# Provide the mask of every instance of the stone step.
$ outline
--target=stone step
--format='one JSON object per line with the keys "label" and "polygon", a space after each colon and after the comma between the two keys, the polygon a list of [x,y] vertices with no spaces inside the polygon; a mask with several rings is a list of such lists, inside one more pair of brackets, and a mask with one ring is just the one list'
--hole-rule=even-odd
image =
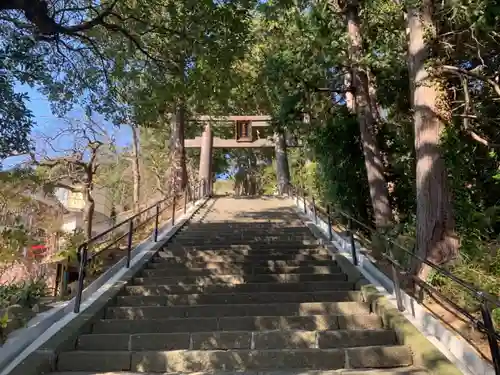
{"label": "stone step", "polygon": [[210,253],[200,252],[200,255],[193,255],[189,254],[181,255],[167,255],[162,252],[152,259],[152,262],[161,262],[165,261],[180,262],[247,262],[286,261],[330,261],[333,256],[325,252],[307,255],[305,254],[284,254],[286,253],[278,254],[273,254],[269,253],[261,254],[234,254],[228,253],[224,254],[220,253],[215,255]]}
{"label": "stone step", "polygon": [[238,331],[283,330],[305,330],[309,331],[343,329],[382,329],[382,320],[377,314],[335,315],[284,316],[256,316],[238,317],[184,318],[137,320],[115,319],[101,319],[94,323],[92,329],[92,333],[124,333],[128,334],[149,333],[171,333],[225,331]]}
{"label": "stone step", "polygon": [[131,352],[127,351],[76,351],[59,353],[57,364],[58,371],[115,371],[164,372],[189,372],[223,370],[238,370],[253,369],[257,370],[305,368],[314,369],[371,368],[385,368],[407,366],[412,365],[412,355],[409,349],[403,346],[370,346],[364,347],[341,349],[303,349],[281,350],[200,350],[150,351]]}
{"label": "stone step", "polygon": [[215,239],[206,238],[204,239],[195,240],[183,239],[184,240],[174,239],[168,242],[170,246],[193,247],[200,247],[207,248],[210,246],[217,248],[230,246],[230,248],[245,247],[259,248],[264,249],[275,248],[279,249],[286,248],[306,248],[314,246],[319,246],[322,244],[317,240],[292,240],[288,241],[284,240],[268,241],[243,239],[237,240],[227,240],[223,239],[219,240]]}
{"label": "stone step", "polygon": [[76,347],[77,350],[97,351],[156,351],[188,349],[190,350],[247,349],[263,350],[274,349],[324,349],[345,348],[380,345],[389,346],[397,344],[395,332],[390,330],[338,330],[316,331],[292,330],[274,330],[272,331],[252,331],[172,333],[112,334],[87,334],[79,336]]}
{"label": "stone step", "polygon": [[216,232],[219,233],[232,234],[241,232],[254,233],[259,235],[288,233],[293,234],[307,234],[311,235],[311,231],[307,228],[303,226],[277,226],[269,223],[262,225],[252,223],[243,225],[239,224],[234,225],[232,224],[224,223],[219,225],[208,224],[189,224],[181,229],[176,236],[180,236],[186,234],[196,236],[203,236],[210,235]]}
{"label": "stone step", "polygon": [[298,252],[298,250],[314,249],[320,247],[321,245],[318,241],[314,242],[310,241],[307,243],[302,243],[297,241],[283,242],[284,241],[276,242],[251,242],[247,241],[235,242],[230,242],[222,241],[218,242],[202,241],[198,243],[186,242],[170,242],[166,245],[169,249],[178,250],[236,250],[240,249],[244,250],[261,251],[277,250],[281,251]]}
{"label": "stone step", "polygon": [[216,233],[204,236],[195,237],[186,235],[179,237],[175,237],[170,240],[170,243],[188,244],[191,243],[214,243],[235,244],[235,245],[248,243],[253,244],[261,243],[266,244],[275,244],[273,243],[282,244],[319,244],[318,239],[311,234],[307,235],[272,235],[274,236],[266,235],[260,235],[256,234],[250,235],[227,235]]}
{"label": "stone step", "polygon": [[173,240],[184,240],[188,239],[193,240],[209,239],[232,240],[238,240],[242,239],[247,240],[274,240],[278,239],[293,240],[300,240],[304,239],[309,240],[315,240],[314,236],[310,231],[301,233],[293,232],[273,231],[275,232],[255,231],[242,230],[238,232],[230,231],[232,232],[224,231],[213,231],[205,233],[195,233],[188,230],[173,237]]}
{"label": "stone step", "polygon": [[366,304],[359,302],[351,301],[349,302],[312,302],[290,303],[249,304],[229,305],[225,304],[207,305],[185,306],[146,306],[142,307],[122,306],[112,306],[107,308],[105,318],[112,319],[160,319],[171,318],[194,317],[206,317],[231,316],[235,317],[252,316],[302,316],[315,315],[364,314],[369,312],[369,308]]}
{"label": "stone step", "polygon": [[267,256],[290,256],[305,255],[309,256],[322,255],[326,255],[331,256],[326,249],[318,247],[308,249],[288,250],[277,250],[271,249],[263,250],[259,250],[247,248],[223,249],[188,250],[180,248],[165,247],[161,252],[159,252],[157,257],[161,257],[161,258],[178,256],[193,257],[224,256],[231,256],[258,257],[265,260]]}
{"label": "stone step", "polygon": [[272,274],[250,275],[243,276],[241,275],[221,275],[199,276],[156,277],[135,277],[133,283],[139,285],[174,285],[185,284],[208,285],[228,285],[250,283],[292,283],[305,282],[328,281],[347,281],[347,275],[342,273],[322,274]]}
{"label": "stone step", "polygon": [[338,274],[342,272],[341,268],[337,266],[297,266],[271,267],[267,266],[261,267],[254,267],[250,265],[242,268],[237,265],[231,264],[221,263],[219,269],[213,268],[156,268],[158,269],[147,268],[142,270],[141,274],[146,277],[161,277],[184,276],[200,276],[223,275],[252,276],[275,274]]}
{"label": "stone step", "polygon": [[294,260],[264,260],[255,258],[250,260],[237,262],[221,261],[197,261],[195,262],[190,260],[182,261],[164,259],[151,262],[147,265],[148,268],[157,269],[161,269],[166,268],[171,269],[180,268],[184,269],[189,268],[223,269],[226,266],[233,266],[240,269],[247,267],[266,267],[269,269],[273,269],[281,267],[297,267],[320,266],[325,266],[339,268],[336,261],[332,260],[312,260],[308,261]]}
{"label": "stone step", "polygon": [[[411,366],[411,367],[384,369],[379,370],[377,369],[355,370],[351,369],[329,370],[313,370],[301,369],[254,371],[250,370],[232,371],[213,371],[207,372],[185,373],[181,372],[171,373],[170,375],[247,375],[429,375],[428,372],[421,368]],[[49,374],[50,375],[153,375],[158,373],[153,373],[122,371],[116,372],[61,372]]]}
{"label": "stone step", "polygon": [[362,301],[362,294],[358,291],[316,291],[314,292],[268,292],[246,293],[225,293],[203,294],[179,294],[155,296],[129,296],[125,295],[117,296],[116,304],[120,306],[180,306],[187,305],[191,306],[204,305],[232,304],[236,305],[245,304],[254,304],[314,302],[331,302]]}
{"label": "stone step", "polygon": [[125,288],[124,294],[128,295],[143,296],[160,296],[174,294],[219,293],[252,293],[275,292],[303,292],[326,291],[337,291],[354,290],[354,284],[349,282],[311,282],[307,283],[249,283],[230,286],[222,285],[214,285],[204,286],[192,284],[190,285],[130,285]]}

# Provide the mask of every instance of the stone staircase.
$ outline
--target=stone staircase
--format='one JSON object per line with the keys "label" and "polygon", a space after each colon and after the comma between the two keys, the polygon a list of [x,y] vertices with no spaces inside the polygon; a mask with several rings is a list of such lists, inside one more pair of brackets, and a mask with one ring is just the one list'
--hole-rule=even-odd
{"label": "stone staircase", "polygon": [[[93,323],[90,333],[80,335],[73,350],[60,353],[56,364],[59,375],[82,375],[107,374],[221,372],[295,373],[305,371],[359,374],[425,374],[412,366],[412,352],[406,347],[398,344],[395,332],[384,328],[380,317],[372,313],[329,253],[319,243],[293,214],[280,218],[279,212],[268,211],[268,215],[230,216],[227,211],[237,211],[238,200],[225,198],[213,207],[201,211],[149,263],[105,310],[104,316]],[[220,208],[224,201],[229,208],[225,210]]]}

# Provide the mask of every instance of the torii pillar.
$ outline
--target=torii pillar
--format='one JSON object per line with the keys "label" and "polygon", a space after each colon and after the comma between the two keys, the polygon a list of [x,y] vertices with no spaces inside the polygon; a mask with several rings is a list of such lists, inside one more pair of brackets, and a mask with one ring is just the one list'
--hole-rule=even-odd
{"label": "torii pillar", "polygon": [[201,141],[200,157],[199,168],[199,179],[201,183],[201,193],[204,195],[210,195],[212,192],[212,167],[213,133],[212,134],[210,123],[206,123],[205,128],[202,134]]}

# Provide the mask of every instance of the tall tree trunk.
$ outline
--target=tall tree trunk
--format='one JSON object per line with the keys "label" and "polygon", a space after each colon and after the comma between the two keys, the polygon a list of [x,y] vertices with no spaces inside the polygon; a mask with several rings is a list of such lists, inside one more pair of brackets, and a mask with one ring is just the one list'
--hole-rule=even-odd
{"label": "tall tree trunk", "polygon": [[185,188],[187,180],[186,160],[184,143],[185,123],[185,103],[180,99],[177,103],[175,110],[175,115],[172,122],[172,131],[170,143],[171,162],[169,167],[171,175],[171,187],[172,191],[177,193],[181,191]]}
{"label": "tall tree trunk", "polygon": [[[417,237],[416,254],[436,264],[442,264],[453,259],[458,255],[459,241],[454,231],[454,220],[445,164],[441,154],[440,145],[440,139],[446,122],[450,117],[450,110],[447,104],[446,92],[442,83],[435,79],[431,78],[428,70],[425,65],[429,56],[429,49],[424,35],[434,29],[432,19],[433,12],[431,0],[424,0],[421,9],[415,8],[408,8],[409,49],[408,62],[414,121],[416,160]],[[425,279],[429,272],[429,268],[416,260],[412,266],[412,272]]]}
{"label": "tall tree trunk", "polygon": [[140,191],[141,177],[139,161],[139,138],[138,134],[139,130],[135,125],[129,125],[131,126],[133,142],[132,143],[132,162],[133,184],[133,195],[134,211],[135,213],[139,212],[140,206],[139,208],[140,202]]}
{"label": "tall tree trunk", "polygon": [[352,70],[351,72],[350,70],[345,72],[344,79],[344,85],[346,89],[345,91],[344,98],[346,102],[347,109],[352,113],[355,113],[356,109],[355,108],[354,94],[353,93],[354,91],[352,87],[353,82],[352,75]]}
{"label": "tall tree trunk", "polygon": [[278,190],[279,194],[283,194],[286,186],[288,186],[290,182],[290,173],[288,159],[286,143],[284,132],[281,128],[275,133],[275,147],[276,167],[276,171],[278,183]]}
{"label": "tall tree trunk", "polygon": [[374,132],[374,117],[371,110],[368,79],[366,71],[360,64],[363,55],[362,46],[362,40],[359,16],[359,5],[357,0],[348,0],[345,11],[347,22],[347,28],[349,40],[349,51],[352,67],[352,75],[354,90],[354,104],[360,128],[360,132],[370,193],[374,214],[375,223],[378,228],[383,228],[389,226],[392,221],[392,215],[385,176],[385,169],[382,160],[379,148],[377,144]]}
{"label": "tall tree trunk", "polygon": [[82,195],[83,195],[83,199],[85,203],[83,220],[84,222],[84,232],[86,240],[89,240],[92,236],[93,217],[95,208],[95,202],[91,192],[91,186],[86,186],[84,187]]}

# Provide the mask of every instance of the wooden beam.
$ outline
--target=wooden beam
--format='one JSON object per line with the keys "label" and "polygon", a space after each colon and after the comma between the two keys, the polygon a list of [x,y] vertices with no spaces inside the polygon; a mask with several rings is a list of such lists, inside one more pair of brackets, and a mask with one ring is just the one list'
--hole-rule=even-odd
{"label": "wooden beam", "polygon": [[[214,136],[213,143],[213,148],[274,148],[275,146],[273,139],[259,139],[252,142],[239,142],[234,139],[222,139]],[[201,148],[201,137],[196,137],[193,139],[186,139],[183,145],[187,148]],[[291,145],[287,145],[287,147],[295,147],[297,146]]]}
{"label": "wooden beam", "polygon": [[267,122],[271,120],[271,117],[267,115],[239,115],[221,116],[199,115],[200,116],[195,116],[191,118],[191,120],[204,121],[226,122],[241,121],[254,121]]}

